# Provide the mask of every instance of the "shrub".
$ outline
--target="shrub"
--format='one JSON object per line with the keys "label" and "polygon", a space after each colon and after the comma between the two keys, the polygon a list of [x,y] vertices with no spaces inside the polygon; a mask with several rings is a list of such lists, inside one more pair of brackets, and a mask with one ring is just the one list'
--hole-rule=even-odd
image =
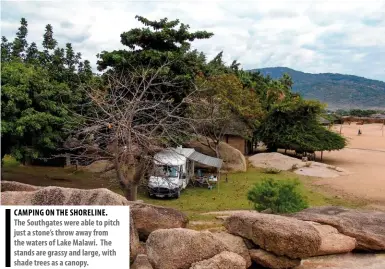
{"label": "shrub", "polygon": [[254,204],[254,208],[258,211],[269,209],[274,213],[293,213],[304,209],[308,207],[307,203],[304,197],[299,193],[298,188],[300,184],[299,180],[294,179],[290,180],[275,180],[271,178],[267,178],[258,183],[250,190],[247,195],[248,200]]}

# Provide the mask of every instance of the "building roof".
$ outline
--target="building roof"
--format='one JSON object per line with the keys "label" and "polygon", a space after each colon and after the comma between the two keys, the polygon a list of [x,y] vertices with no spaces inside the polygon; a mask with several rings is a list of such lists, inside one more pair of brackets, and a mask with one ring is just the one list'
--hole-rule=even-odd
{"label": "building roof", "polygon": [[330,121],[322,117],[319,117],[318,119],[321,124],[330,124]]}
{"label": "building roof", "polygon": [[230,121],[230,122],[226,128],[225,127],[224,133],[225,135],[229,135],[240,136],[244,138],[248,138],[252,136],[252,130],[244,120],[233,113],[231,116]]}

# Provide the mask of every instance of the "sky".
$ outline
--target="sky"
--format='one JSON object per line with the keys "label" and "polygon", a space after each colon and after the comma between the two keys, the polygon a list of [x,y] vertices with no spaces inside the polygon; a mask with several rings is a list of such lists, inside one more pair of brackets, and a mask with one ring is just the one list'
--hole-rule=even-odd
{"label": "sky", "polygon": [[185,24],[189,24],[192,30],[206,30],[214,33],[213,37],[207,40],[194,41],[193,47],[206,53],[209,59],[223,50],[224,60],[229,64],[234,60],[240,62],[243,69],[283,66],[310,73],[322,73],[326,72],[348,74],[385,81],[385,0],[366,0],[356,1],[340,0],[328,1],[320,0],[286,1],[282,0],[248,1],[241,0],[223,1],[170,0],[166,1],[42,1],[5,1],[1,0],[1,35],[13,40],[23,16],[28,22],[28,41],[41,44],[46,23],[52,25],[55,37],[61,47],[65,47],[65,43],[70,42],[77,52],[81,52],[84,59],[88,59],[96,71],[97,53],[125,48],[120,42],[120,33],[142,26],[135,18],[136,14],[152,20],[161,18],[178,19]]}

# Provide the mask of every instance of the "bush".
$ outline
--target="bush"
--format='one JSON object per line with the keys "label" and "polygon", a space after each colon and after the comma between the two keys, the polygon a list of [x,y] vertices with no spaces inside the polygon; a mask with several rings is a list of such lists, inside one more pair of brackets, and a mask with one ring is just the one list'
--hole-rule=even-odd
{"label": "bush", "polygon": [[308,207],[307,203],[303,196],[299,193],[298,188],[300,183],[297,179],[289,180],[275,180],[271,178],[261,180],[263,181],[257,184],[248,192],[247,196],[248,200],[254,204],[254,208],[258,211],[269,209],[274,213],[292,213],[300,211]]}

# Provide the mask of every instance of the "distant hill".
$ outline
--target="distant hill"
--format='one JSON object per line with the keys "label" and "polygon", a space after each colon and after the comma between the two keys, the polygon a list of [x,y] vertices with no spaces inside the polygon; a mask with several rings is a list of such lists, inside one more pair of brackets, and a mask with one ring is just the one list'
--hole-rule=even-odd
{"label": "distant hill", "polygon": [[381,81],[373,80],[351,75],[335,74],[331,73],[311,74],[298,71],[285,67],[273,67],[269,68],[254,69],[249,71],[258,71],[275,79],[281,77],[284,73],[288,73],[294,81],[293,90],[299,93],[306,99],[316,99],[328,104],[328,108],[333,109],[342,108],[340,109],[358,108],[385,109],[385,82]]}

